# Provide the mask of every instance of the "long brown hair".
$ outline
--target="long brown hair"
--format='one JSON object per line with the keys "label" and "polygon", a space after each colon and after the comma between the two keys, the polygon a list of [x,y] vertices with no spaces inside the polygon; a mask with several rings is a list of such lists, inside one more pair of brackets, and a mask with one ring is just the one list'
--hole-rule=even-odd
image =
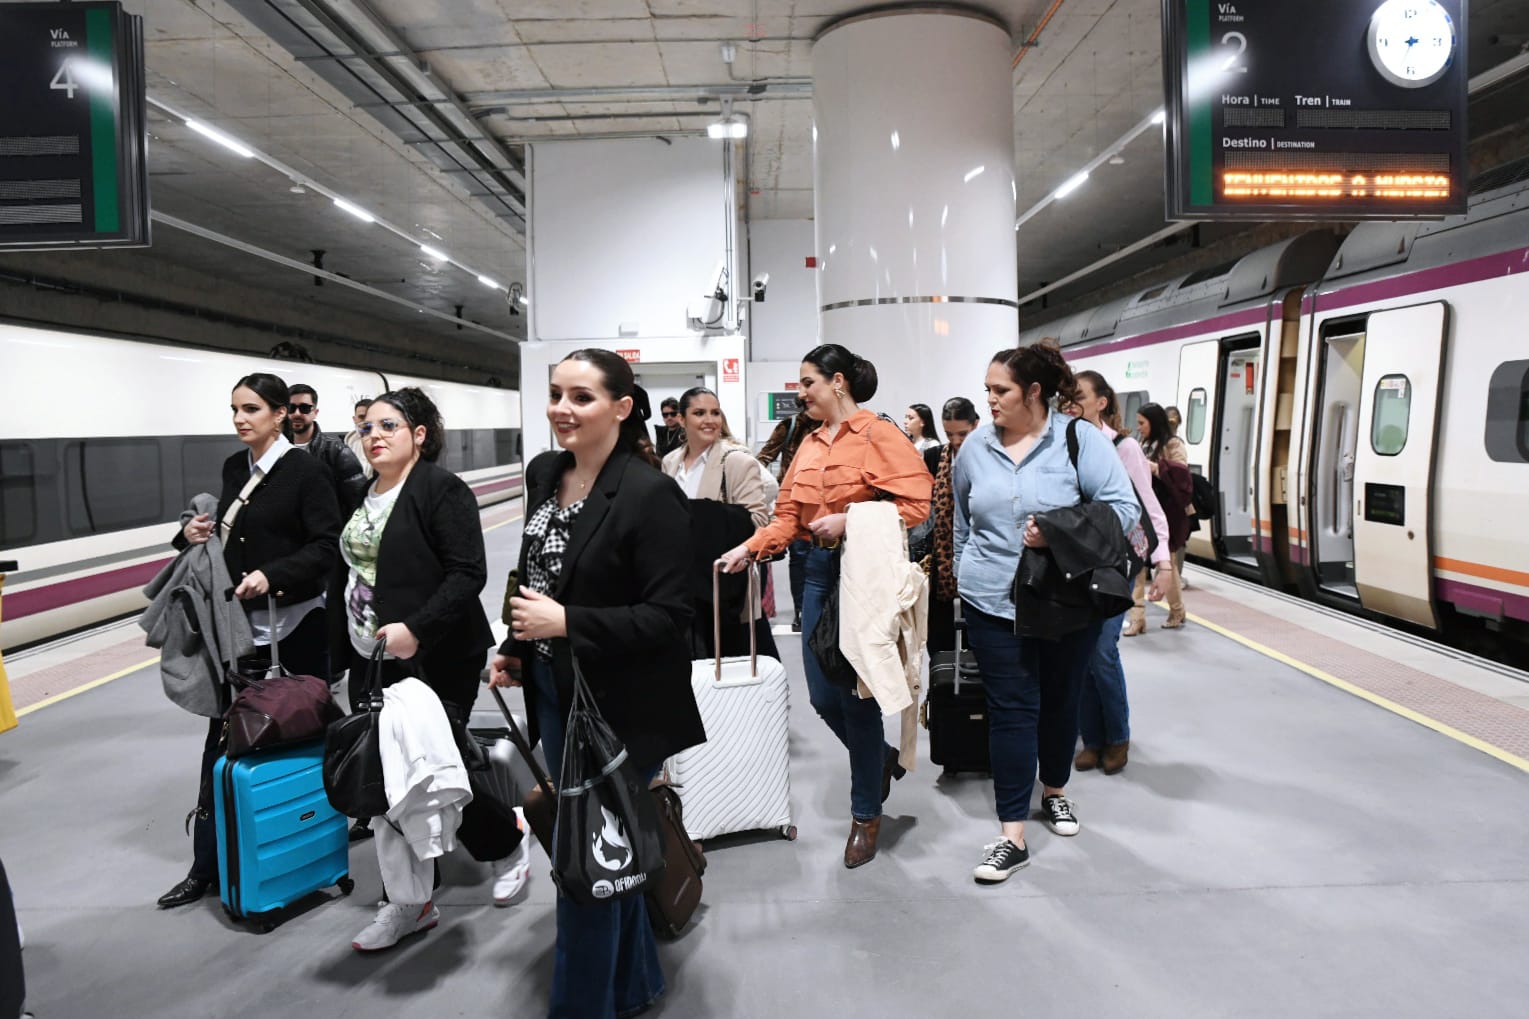
{"label": "long brown hair", "polygon": [[1115,391],[1099,372],[1092,370],[1083,370],[1075,374],[1075,382],[1082,383],[1086,381],[1097,397],[1105,397],[1106,404],[1100,416],[1102,421],[1118,434],[1124,432],[1118,401]]}

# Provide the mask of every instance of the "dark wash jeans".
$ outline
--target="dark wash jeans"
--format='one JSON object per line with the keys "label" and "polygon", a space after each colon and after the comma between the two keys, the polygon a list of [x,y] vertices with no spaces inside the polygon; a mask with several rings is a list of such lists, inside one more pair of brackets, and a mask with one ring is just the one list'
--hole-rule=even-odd
{"label": "dark wash jeans", "polygon": [[809,644],[809,639],[822,613],[824,601],[832,587],[839,583],[840,561],[836,552],[812,546],[808,551],[802,609],[802,651],[810,702],[819,715],[849,751],[851,780],[850,801],[852,817],[864,821],[880,818],[882,811],[881,784],[887,756],[896,752],[885,741],[882,712],[875,698],[860,698],[854,689],[835,685],[826,678]]}
{"label": "dark wash jeans", "polygon": [[[616,1019],[644,1012],[664,994],[665,983],[657,955],[657,946],[642,895],[632,895],[580,907],[559,893],[556,911],[557,931],[549,1019]],[[566,713],[558,702],[556,682],[551,663],[533,652],[525,663],[525,683],[534,689],[537,725],[547,765],[555,783],[560,780]],[[658,769],[654,766],[643,777],[650,781]]]}
{"label": "dark wash jeans", "polygon": [[1084,746],[1096,750],[1130,740],[1129,711],[1126,684],[1118,646],[1127,612],[1104,622],[1097,642],[1091,654],[1087,675],[1080,694],[1079,717],[1079,733]]}
{"label": "dark wash jeans", "polygon": [[[324,609],[315,609],[305,616],[291,634],[280,640],[278,646],[284,672],[293,675],[312,675],[329,682],[331,677]],[[188,876],[214,882],[218,881],[219,874],[215,820],[212,814],[214,800],[208,795],[205,803],[199,802],[193,833],[194,860]],[[221,740],[224,724],[223,718],[210,719],[200,770],[201,788],[211,789],[212,770],[221,755]],[[239,668],[246,675],[261,676],[270,663],[269,646],[261,646],[252,654],[240,659]]]}
{"label": "dark wash jeans", "polygon": [[997,811],[1000,822],[1027,821],[1038,766],[1040,779],[1044,786],[1063,788],[1069,779],[1077,734],[1079,693],[1101,630],[1097,621],[1081,631],[1053,641],[1014,635],[1012,619],[990,615],[964,602],[968,643],[978,662],[989,707],[990,746]]}

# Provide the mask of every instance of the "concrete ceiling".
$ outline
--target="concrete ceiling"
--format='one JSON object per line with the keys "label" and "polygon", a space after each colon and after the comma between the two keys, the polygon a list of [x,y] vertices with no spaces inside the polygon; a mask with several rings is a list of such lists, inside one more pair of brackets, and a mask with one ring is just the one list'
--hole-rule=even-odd
{"label": "concrete ceiling", "polygon": [[[766,85],[764,95],[737,99],[753,119],[745,166],[751,219],[809,218],[812,214],[810,40],[830,21],[868,5],[852,0],[126,0],[125,7],[145,17],[149,93],[179,111],[205,120],[506,284],[524,278],[523,229],[510,209],[514,166],[486,150],[514,153],[534,139],[620,134],[673,134],[702,130],[719,105],[676,93],[677,87]],[[1019,210],[1028,208],[1161,105],[1160,0],[1007,0],[983,5],[1009,26],[1020,59],[1013,73]],[[401,237],[348,218],[320,194],[291,194],[288,181],[266,165],[224,152],[160,111],[150,117],[153,200],[158,210],[303,261],[322,248],[325,267],[419,304],[512,332],[525,320],[510,317],[504,299],[458,268],[437,266]],[[1148,131],[1074,196],[1039,213],[1017,233],[1021,294],[1159,230],[1163,222],[1161,141]],[[480,144],[473,158],[493,161],[494,178],[447,166],[421,118],[447,104],[390,105],[357,97],[382,94],[377,78],[385,72],[414,74],[473,112],[461,122],[499,140]],[[1470,71],[1474,74],[1514,55],[1529,36],[1529,4],[1519,0],[1472,0]],[[239,274],[313,300],[311,281],[287,270],[199,240],[151,257],[196,258],[199,268]],[[375,300],[372,314],[425,335],[452,329]],[[627,89],[626,94],[570,97],[560,89]],[[362,43],[381,55],[368,62],[353,57]],[[732,67],[722,61],[724,42],[737,48]],[[1021,45],[1046,18],[1037,46]],[[355,31],[344,47],[336,23]],[[366,299],[347,293],[347,308]]]}

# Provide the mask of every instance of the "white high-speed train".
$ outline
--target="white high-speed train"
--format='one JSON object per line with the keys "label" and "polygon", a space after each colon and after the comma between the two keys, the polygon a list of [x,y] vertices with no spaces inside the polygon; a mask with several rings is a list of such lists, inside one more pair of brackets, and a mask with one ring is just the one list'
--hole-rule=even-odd
{"label": "white high-speed train", "polygon": [[1021,344],[1056,336],[1074,368],[1100,371],[1122,398],[1127,427],[1135,428],[1135,408],[1148,401],[1180,407],[1192,469],[1211,481],[1219,497],[1215,519],[1191,538],[1189,553],[1200,560],[1321,601],[1408,623],[1477,646],[1483,629],[1511,641],[1490,640],[1519,658],[1529,637],[1529,183],[1479,194],[1466,215],[1435,222],[1366,222],[1338,243],[1330,232],[1311,233],[1022,334]]}
{"label": "white high-speed train", "polygon": [[482,505],[509,499],[521,493],[519,392],[347,368],[299,363],[0,323],[0,560],[17,560],[20,568],[5,581],[0,648],[14,648],[139,610],[146,604],[139,590],[173,555],[169,543],[178,516],[196,492],[218,492],[222,461],[240,447],[232,428],[227,395],[240,376],[259,371],[275,373],[290,384],[307,383],[320,393],[320,427],[333,432],[349,432],[354,401],[407,385],[421,386],[440,407],[448,431],[441,463],[469,482]]}

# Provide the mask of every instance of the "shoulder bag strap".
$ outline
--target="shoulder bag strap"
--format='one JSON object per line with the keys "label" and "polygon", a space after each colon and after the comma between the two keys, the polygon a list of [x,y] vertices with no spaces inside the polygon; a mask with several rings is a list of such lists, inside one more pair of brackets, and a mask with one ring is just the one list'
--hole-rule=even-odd
{"label": "shoulder bag strap", "polygon": [[219,534],[220,539],[226,542],[235,520],[250,495],[264,478],[264,474],[252,470],[249,478],[235,499],[230,505],[221,519]]}

